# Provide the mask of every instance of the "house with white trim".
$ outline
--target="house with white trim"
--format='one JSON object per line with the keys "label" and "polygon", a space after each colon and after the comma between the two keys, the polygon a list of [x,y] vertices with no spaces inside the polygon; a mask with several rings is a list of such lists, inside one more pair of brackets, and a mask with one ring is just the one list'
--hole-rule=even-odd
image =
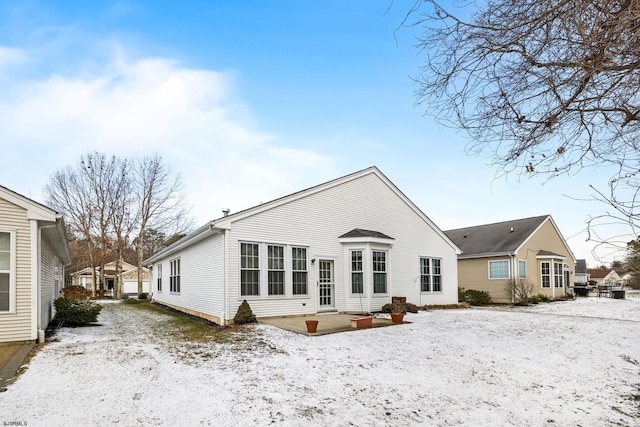
{"label": "house with white trim", "polygon": [[494,302],[515,302],[507,284],[513,280],[523,279],[529,281],[533,286],[533,295],[542,294],[552,298],[564,297],[574,280],[576,260],[571,250],[556,224],[550,215],[513,220],[445,231],[446,235],[463,251],[458,257],[459,286],[463,288],[489,292]]}
{"label": "house with white trim", "polygon": [[[115,287],[120,283],[123,283],[122,293],[129,295],[138,295],[138,267],[125,261],[121,261],[119,266],[120,272],[116,275],[116,262],[112,261],[104,264],[104,288],[106,296],[113,296]],[[93,288],[92,275],[92,268],[88,267],[70,274],[73,286],[80,286],[90,290]],[[151,292],[150,285],[150,276],[148,268],[142,267],[142,280],[143,288],[142,292],[147,293]],[[96,273],[96,278],[99,278],[101,266],[95,267]]]}
{"label": "house with white trim", "polygon": [[26,197],[0,186],[0,343],[44,341],[45,331],[55,314],[53,303],[60,295],[60,291],[63,286],[65,266],[69,264],[71,260],[64,222],[62,215],[49,208]]}
{"label": "house with white trim", "polygon": [[231,322],[242,301],[247,299],[256,317],[307,315],[327,312],[366,313],[378,311],[395,296],[402,297],[417,305],[457,303],[457,259],[460,249],[375,166],[236,213],[228,214],[210,222],[146,260],[144,264],[152,270],[153,301],[222,324]]}

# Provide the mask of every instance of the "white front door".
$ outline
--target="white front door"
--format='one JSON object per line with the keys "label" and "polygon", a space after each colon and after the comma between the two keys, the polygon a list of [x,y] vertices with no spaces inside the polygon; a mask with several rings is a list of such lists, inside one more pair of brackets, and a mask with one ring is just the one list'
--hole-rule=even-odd
{"label": "white front door", "polygon": [[323,260],[319,260],[318,272],[319,282],[318,281],[319,288],[319,310],[330,310],[335,308],[334,287],[335,286],[334,279],[334,260]]}

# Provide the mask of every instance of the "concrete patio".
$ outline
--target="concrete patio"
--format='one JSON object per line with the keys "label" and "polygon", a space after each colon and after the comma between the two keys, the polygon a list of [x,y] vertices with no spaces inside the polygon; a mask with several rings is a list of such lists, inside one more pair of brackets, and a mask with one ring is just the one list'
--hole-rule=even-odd
{"label": "concrete patio", "polygon": [[[341,332],[353,331],[358,330],[351,327],[351,319],[364,316],[360,314],[329,313],[327,314],[320,314],[312,316],[297,316],[273,318],[264,318],[258,319],[260,323],[271,325],[283,329],[301,334],[312,336],[316,336]],[[394,325],[388,315],[381,314],[380,317],[373,316],[372,327],[361,329],[367,329]],[[318,320],[318,325],[316,333],[307,333],[306,323],[307,320]]]}

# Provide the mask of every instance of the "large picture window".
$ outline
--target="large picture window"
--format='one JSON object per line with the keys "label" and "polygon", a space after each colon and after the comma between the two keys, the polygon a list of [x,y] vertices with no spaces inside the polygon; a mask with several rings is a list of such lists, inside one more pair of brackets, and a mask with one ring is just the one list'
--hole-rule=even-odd
{"label": "large picture window", "polygon": [[178,258],[170,261],[170,292],[175,293],[180,293],[181,289],[180,278],[180,259]]}
{"label": "large picture window", "polygon": [[363,257],[363,251],[359,250],[352,250],[351,253],[351,294],[364,294]]}
{"label": "large picture window", "polygon": [[372,251],[373,265],[373,292],[376,294],[387,293],[387,280],[386,257],[386,252],[378,251]]}
{"label": "large picture window", "polygon": [[293,295],[307,295],[308,293],[307,249],[299,247],[292,247],[292,269],[293,291]]}
{"label": "large picture window", "polygon": [[241,296],[256,296],[260,295],[259,290],[260,284],[259,245],[252,243],[241,243],[241,276],[240,280]]}
{"label": "large picture window", "polygon": [[284,250],[284,246],[268,245],[267,250],[268,276],[268,295],[284,295],[285,291],[285,271]]}
{"label": "large picture window", "polygon": [[0,312],[7,312],[12,311],[13,307],[12,300],[13,302],[14,284],[13,271],[12,264],[13,258],[12,254],[14,245],[13,242],[13,232],[0,232]]}
{"label": "large picture window", "polygon": [[489,261],[489,279],[510,279],[509,268],[509,260],[500,260],[498,261]]}
{"label": "large picture window", "polygon": [[441,264],[441,259],[435,258],[424,258],[420,258],[420,276],[421,292],[442,292],[442,287]]}

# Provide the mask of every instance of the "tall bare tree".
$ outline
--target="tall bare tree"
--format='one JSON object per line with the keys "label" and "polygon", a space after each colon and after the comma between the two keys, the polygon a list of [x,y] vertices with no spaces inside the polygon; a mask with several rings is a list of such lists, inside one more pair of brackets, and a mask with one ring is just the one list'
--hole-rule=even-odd
{"label": "tall bare tree", "polygon": [[[155,155],[150,157],[144,157],[138,160],[133,168],[134,174],[137,209],[137,236],[135,240],[137,252],[137,266],[140,273],[142,269],[142,264],[144,257],[145,237],[149,229],[160,230],[164,233],[170,234],[181,233],[192,227],[192,219],[188,216],[189,210],[185,202],[185,195],[183,191],[181,179],[179,174],[173,174],[170,167],[165,164],[160,156]],[[142,275],[138,273],[138,294],[143,293]]]}
{"label": "tall bare tree", "polygon": [[490,152],[498,172],[553,177],[565,173],[574,173],[585,167],[608,165],[612,171],[607,190],[600,183],[595,197],[614,206],[614,216],[635,227],[640,225],[637,199],[640,167],[640,0],[564,0],[550,1],[528,0],[488,0],[484,2],[446,2],[435,0],[416,1],[403,25],[417,25],[423,30],[418,45],[427,60],[417,79],[417,102],[444,124],[465,130],[472,139],[466,149],[471,153]]}

